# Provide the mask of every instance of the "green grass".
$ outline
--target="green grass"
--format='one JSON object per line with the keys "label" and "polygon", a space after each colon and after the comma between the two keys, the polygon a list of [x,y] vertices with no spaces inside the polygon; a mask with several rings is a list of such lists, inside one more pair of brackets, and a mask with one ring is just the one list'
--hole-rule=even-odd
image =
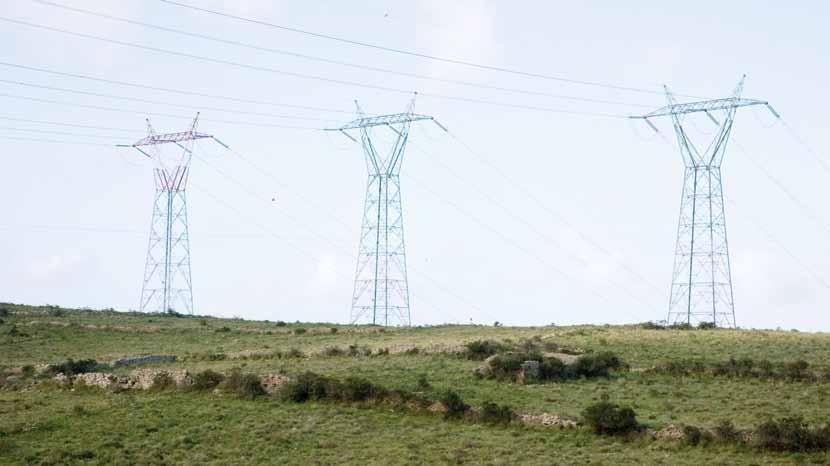
{"label": "green grass", "polygon": [[[426,374],[432,396],[450,388],[475,407],[489,400],[529,414],[547,412],[575,420],[587,405],[605,398],[635,408],[639,421],[656,430],[671,424],[711,427],[726,418],[747,430],[767,418],[798,414],[813,423],[826,422],[830,406],[830,383],[772,381],[705,376],[679,377],[636,371],[669,361],[692,358],[714,361],[743,357],[781,362],[805,359],[813,369],[826,369],[830,360],[830,335],[779,331],[707,331],[643,330],[634,326],[520,327],[447,326],[409,329],[352,328],[327,324],[289,324],[206,318],[183,318],[98,311],[72,311],[9,305],[13,311],[0,326],[0,369],[91,358],[106,362],[123,357],[151,354],[176,354],[179,362],[154,366],[226,372],[236,367],[262,375],[277,372],[295,374],[308,370],[340,378],[356,374],[384,387],[414,390],[421,374]],[[433,414],[395,411],[378,405],[313,403],[299,405],[269,400],[249,401],[206,393],[113,393],[88,389],[70,391],[38,387],[21,391],[0,391],[0,464],[511,464],[830,464],[828,454],[770,454],[748,446],[689,447],[676,442],[603,438],[582,429],[571,431],[511,425],[504,427],[445,421]],[[535,337],[570,348],[617,353],[636,370],[609,379],[577,380],[554,384],[524,385],[475,378],[471,371],[480,363],[446,351],[459,350],[464,342],[486,338],[515,341]],[[325,347],[351,345],[392,349],[394,353],[409,347],[442,349],[446,352],[376,356],[320,356]],[[313,357],[207,361],[205,354],[250,351],[288,351],[296,347]],[[294,335],[294,328],[308,328],[304,335]]]}

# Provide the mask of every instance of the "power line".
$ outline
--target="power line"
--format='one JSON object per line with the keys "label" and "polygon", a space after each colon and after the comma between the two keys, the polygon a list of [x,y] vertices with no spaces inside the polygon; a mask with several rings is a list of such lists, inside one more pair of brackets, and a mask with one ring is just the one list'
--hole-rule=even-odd
{"label": "power line", "polygon": [[[38,102],[43,103],[98,110],[132,114],[169,117],[170,118],[192,120],[192,116],[180,115],[155,112],[142,112],[134,110],[68,102],[8,94],[4,93],[0,93],[0,97]],[[201,118],[201,120],[234,125],[287,129],[310,130],[319,130],[317,128],[275,124],[261,123],[242,121]]]}
{"label": "power line", "polygon": [[61,140],[57,140],[38,138],[32,138],[12,136],[0,135],[0,139],[9,140],[23,141],[45,143],[65,144],[78,145],[99,146],[112,148],[115,144],[110,144],[89,142],[71,141]]}
{"label": "power line", "polygon": [[261,105],[265,105],[315,111],[345,114],[353,115],[354,111],[349,111],[317,107],[273,102],[228,96],[185,90],[162,87],[98,77],[82,74],[59,71],[13,63],[0,61],[0,66],[3,66],[60,76],[93,81],[116,85],[170,93],[243,103]]}
{"label": "power line", "polygon": [[512,93],[592,103],[638,107],[651,107],[651,105],[602,99],[598,99],[542,92],[508,87],[497,86],[467,81],[442,78],[415,73],[407,72],[331,59],[237,41],[148,23],[89,10],[65,5],[45,0],[32,0],[34,2],[67,10],[124,23],[205,40],[281,55],[364,70],[378,72],[419,79]]}
{"label": "power line", "polygon": [[124,137],[122,136],[107,136],[96,134],[81,134],[69,132],[37,129],[22,128],[10,127],[6,127],[0,126],[0,130],[12,131],[21,132],[27,132],[45,134],[67,135],[72,136],[76,136],[97,138],[112,139],[118,137]]}
{"label": "power line", "polygon": [[411,56],[491,71],[506,73],[528,77],[610,89],[663,96],[661,91],[583,80],[574,79],[525,71],[509,68],[476,63],[468,61],[443,57],[358,41],[335,36],[272,23],[266,21],[243,17],[231,14],[170,0],[161,0],[162,2],[223,17],[283,30],[353,45],[375,49],[393,53]]}
{"label": "power line", "polygon": [[144,131],[132,129],[117,128],[97,126],[90,125],[74,124],[41,120],[23,119],[14,117],[0,116],[0,120],[5,120],[22,122],[70,127],[90,129],[136,133],[144,133]]}
{"label": "power line", "polygon": [[[352,86],[393,93],[411,95],[411,90],[383,86],[282,70],[258,65],[227,60],[171,50],[107,38],[18,20],[0,16],[0,20],[20,25],[123,46],[148,51],[160,53],[217,64],[311,80],[336,84]],[[418,92],[420,96],[506,108],[563,114],[622,119],[628,119],[627,115],[608,113],[571,110],[510,103],[427,92]]]}
{"label": "power line", "polygon": [[67,93],[121,100],[159,105],[195,110],[202,110],[215,111],[234,114],[240,114],[285,119],[315,121],[327,122],[338,121],[338,120],[325,119],[310,117],[291,115],[284,115],[268,113],[244,111],[213,107],[184,105],[161,101],[132,97],[101,93],[58,87],[37,84],[19,81],[0,79],[0,82],[8,84]]}

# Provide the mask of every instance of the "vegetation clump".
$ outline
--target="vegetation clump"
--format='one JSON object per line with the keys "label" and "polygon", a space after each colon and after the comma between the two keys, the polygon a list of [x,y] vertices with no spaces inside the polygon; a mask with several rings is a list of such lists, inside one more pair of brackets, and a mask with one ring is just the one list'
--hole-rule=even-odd
{"label": "vegetation clump", "polygon": [[222,374],[211,370],[205,370],[194,375],[193,380],[192,389],[198,391],[205,391],[215,389],[225,378]]}
{"label": "vegetation clump", "polygon": [[482,405],[480,412],[479,418],[481,422],[489,424],[508,424],[517,417],[515,412],[508,405],[499,405],[493,402],[485,401]]}
{"label": "vegetation clump", "polygon": [[99,371],[108,368],[108,366],[99,363],[93,359],[85,359],[76,361],[70,358],[64,363],[48,366],[47,372],[53,375],[60,373],[69,376],[86,373]]}
{"label": "vegetation clump", "polygon": [[756,430],[756,440],[759,447],[766,450],[784,452],[800,452],[823,451],[830,449],[830,426],[826,425],[820,428],[811,429],[801,416],[794,416],[775,420],[768,420],[762,423]]}
{"label": "vegetation clump", "polygon": [[166,372],[158,372],[153,378],[151,389],[152,391],[159,392],[172,390],[176,388],[176,382],[170,374]]}
{"label": "vegetation clump", "polygon": [[445,407],[444,418],[447,419],[459,419],[463,417],[470,408],[454,390],[446,390],[441,395],[438,401]]}
{"label": "vegetation clump", "polygon": [[539,361],[539,369],[538,380],[543,381],[562,381],[583,378],[589,379],[594,378],[608,378],[613,371],[624,369],[626,365],[616,354],[609,352],[603,352],[579,356],[574,363],[570,365],[555,357],[547,357],[537,351],[530,352],[511,352],[499,353],[487,361],[487,370],[484,375],[489,378],[501,380],[517,380],[525,361]]}
{"label": "vegetation clump", "polygon": [[482,360],[488,357],[506,350],[506,346],[502,343],[492,340],[475,340],[465,344],[466,350],[466,355],[468,359],[477,360]]}
{"label": "vegetation clump", "polygon": [[223,386],[225,392],[234,394],[243,399],[253,399],[266,394],[265,390],[262,385],[259,376],[251,373],[243,373],[237,369],[229,374],[224,381]]}
{"label": "vegetation clump", "polygon": [[632,408],[628,407],[622,407],[616,404],[606,401],[602,401],[589,406],[583,411],[582,416],[586,424],[590,426],[595,433],[603,435],[622,435],[634,432],[639,429],[639,425],[636,419],[636,414]]}
{"label": "vegetation clump", "polygon": [[684,376],[709,374],[713,376],[737,378],[754,378],[768,380],[784,380],[793,382],[816,381],[830,381],[830,377],[812,372],[809,368],[809,363],[803,360],[798,360],[786,363],[774,364],[767,360],[754,360],[746,357],[738,359],[732,358],[726,361],[711,363],[706,363],[696,360],[686,360],[672,361],[661,364],[650,370],[650,372]]}

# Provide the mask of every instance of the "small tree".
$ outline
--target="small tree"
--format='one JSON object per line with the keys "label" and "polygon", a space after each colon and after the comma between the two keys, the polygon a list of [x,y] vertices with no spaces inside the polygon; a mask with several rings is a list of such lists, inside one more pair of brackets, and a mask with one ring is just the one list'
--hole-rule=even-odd
{"label": "small tree", "polygon": [[636,431],[639,427],[634,410],[629,407],[622,407],[616,404],[606,401],[602,401],[589,406],[583,411],[582,416],[587,424],[598,434],[607,435],[621,435]]}

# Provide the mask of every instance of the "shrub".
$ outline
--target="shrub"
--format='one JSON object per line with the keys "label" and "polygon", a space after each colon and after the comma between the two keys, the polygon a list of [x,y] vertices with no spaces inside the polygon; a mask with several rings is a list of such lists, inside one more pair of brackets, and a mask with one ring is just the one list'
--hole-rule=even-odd
{"label": "shrub", "polygon": [[32,377],[35,373],[35,369],[33,365],[25,365],[21,367],[22,376],[27,377]]}
{"label": "shrub", "polygon": [[295,335],[301,335],[305,334],[307,330],[305,328],[299,327],[301,328],[295,328],[293,332],[294,332]]}
{"label": "shrub", "polygon": [[567,365],[559,359],[553,358],[548,358],[540,362],[539,371],[539,377],[543,380],[564,380],[572,377],[573,373]]}
{"label": "shrub", "polygon": [[600,377],[608,377],[610,370],[620,369],[623,365],[621,358],[610,352],[602,352],[597,354],[580,356],[574,364],[573,369],[576,376],[583,376],[587,378]]}
{"label": "shrub", "polygon": [[485,423],[492,424],[509,424],[516,416],[515,412],[507,405],[498,405],[491,402],[487,401],[482,404],[480,415],[480,420]]}
{"label": "shrub", "polygon": [[701,440],[702,436],[702,432],[700,428],[688,425],[683,427],[684,438],[685,442],[690,445],[694,446],[699,444]]}
{"label": "shrub", "polygon": [[733,443],[741,440],[741,434],[734,426],[730,419],[723,419],[714,429],[714,436],[718,441],[726,443]]}
{"label": "shrub", "polygon": [[420,349],[417,347],[413,347],[404,351],[404,354],[407,355],[417,355],[420,353]]}
{"label": "shrub", "polygon": [[285,355],[285,357],[292,358],[301,358],[305,357],[305,354],[299,349],[295,348],[291,348]]}
{"label": "shrub", "polygon": [[666,329],[666,327],[652,321],[647,321],[649,322],[644,322],[637,325],[642,329],[649,330],[662,330]]}
{"label": "shrub", "polygon": [[431,386],[430,382],[428,381],[426,373],[422,373],[418,375],[418,379],[416,385],[416,390],[420,391],[424,391],[430,388]]}
{"label": "shrub", "polygon": [[253,399],[260,396],[265,395],[265,391],[261,384],[261,380],[257,375],[249,373],[243,373],[238,370],[233,370],[224,381],[224,391],[235,394],[241,398],[246,399]]}
{"label": "shrub", "polygon": [[282,327],[287,326],[287,323],[283,321],[279,320],[274,324],[278,327]]}
{"label": "shrub", "polygon": [[348,377],[341,383],[330,383],[329,387],[336,387],[335,397],[344,401],[365,401],[369,399],[382,399],[386,391],[380,387],[376,386],[367,380],[357,377]]}
{"label": "shrub", "polygon": [[384,356],[389,355],[389,348],[380,348],[379,350],[378,348],[375,354],[378,356]]}
{"label": "shrub", "polygon": [[323,355],[329,357],[342,356],[346,353],[345,352],[344,350],[338,347],[335,347],[331,346],[333,347],[326,347],[323,351]]}
{"label": "shrub", "polygon": [[438,399],[446,409],[444,416],[445,419],[458,419],[464,416],[464,415],[469,409],[469,405],[466,404],[455,391],[449,390],[445,390]]}
{"label": "shrub", "polygon": [[226,333],[231,331],[231,329],[230,328],[226,326],[222,326],[222,327],[216,329],[215,332],[218,333]]}
{"label": "shrub", "polygon": [[769,420],[762,423],[756,430],[756,438],[759,446],[765,449],[775,451],[800,452],[827,450],[830,446],[830,428],[826,426],[823,428],[811,430],[801,416],[795,416],[776,420]]}
{"label": "shrub", "polygon": [[0,317],[9,317],[11,313],[11,309],[5,306],[0,306]]}
{"label": "shrub", "polygon": [[68,376],[96,371],[107,366],[98,363],[95,359],[88,359],[75,361],[70,358],[66,362],[56,365],[52,365],[48,366],[47,371],[52,374],[63,373]]}
{"label": "shrub", "polygon": [[193,379],[192,390],[205,391],[214,389],[224,380],[224,376],[220,373],[209,370],[205,370],[194,375]]}
{"label": "shrub", "polygon": [[491,371],[492,377],[498,379],[515,379],[516,375],[521,368],[522,363],[528,359],[528,355],[521,353],[502,353],[504,354],[499,354],[490,361],[489,364]]}
{"label": "shrub", "polygon": [[630,433],[636,431],[639,427],[636,418],[636,414],[632,408],[628,407],[620,407],[619,405],[606,401],[602,401],[589,406],[583,411],[582,416],[585,421],[596,433],[604,435],[618,435]]}
{"label": "shrub", "polygon": [[54,317],[63,317],[66,313],[61,309],[57,307],[53,308],[51,308],[48,312],[49,316]]}
{"label": "shrub", "polygon": [[500,352],[506,349],[503,344],[493,340],[476,340],[465,344],[467,352],[467,356],[469,359],[482,360],[492,355]]}
{"label": "shrub", "polygon": [[717,327],[716,323],[714,322],[699,322],[697,328],[700,330],[707,330],[716,329]]}
{"label": "shrub", "polygon": [[283,397],[288,400],[299,403],[305,402],[309,400],[320,400],[329,396],[331,382],[327,377],[308,371],[301,374],[295,379],[286,384],[282,391]]}
{"label": "shrub", "polygon": [[151,390],[155,392],[172,390],[177,386],[173,378],[169,373],[165,372],[160,372],[154,376],[152,385]]}
{"label": "shrub", "polygon": [[329,330],[331,334],[336,334],[338,332],[338,328],[334,327],[331,327]]}
{"label": "shrub", "polygon": [[785,364],[783,371],[784,377],[792,381],[800,381],[812,378],[812,374],[808,370],[809,364],[803,360],[798,360],[796,361]]}

